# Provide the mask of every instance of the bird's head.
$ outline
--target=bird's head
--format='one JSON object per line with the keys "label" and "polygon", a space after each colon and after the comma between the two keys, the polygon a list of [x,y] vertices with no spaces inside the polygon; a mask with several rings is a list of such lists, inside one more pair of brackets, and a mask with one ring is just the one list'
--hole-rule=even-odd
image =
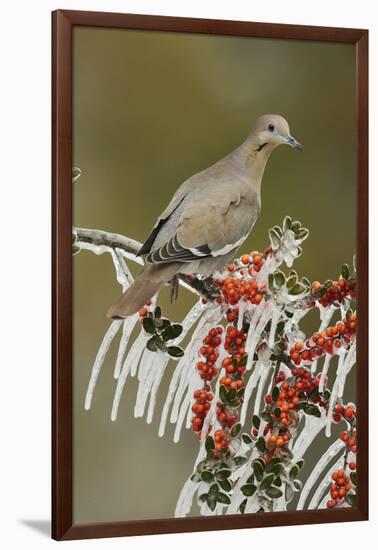
{"label": "bird's head", "polygon": [[303,146],[293,137],[291,136],[288,123],[282,116],[273,114],[266,114],[258,118],[254,127],[251,132],[250,136],[255,151],[259,152],[265,149],[270,151],[279,145],[283,144],[287,144],[299,150],[303,150]]}

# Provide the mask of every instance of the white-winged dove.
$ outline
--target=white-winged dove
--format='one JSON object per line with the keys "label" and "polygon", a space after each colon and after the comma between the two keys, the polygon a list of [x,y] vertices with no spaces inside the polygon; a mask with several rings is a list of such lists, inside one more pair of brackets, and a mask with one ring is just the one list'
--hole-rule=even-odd
{"label": "white-winged dove", "polygon": [[115,304],[110,307],[108,316],[115,319],[123,318],[137,312],[166,282],[170,281],[178,274],[187,274],[207,277],[224,267],[251,232],[260,212],[260,190],[263,173],[270,154],[278,145],[287,144],[302,151],[302,146],[291,136],[287,122],[281,115],[264,115],[259,118],[244,143],[225,157],[210,167],[186,180],[178,189],[167,207],[159,217],[150,234],[139,252],[144,258],[145,266],[134,282]]}

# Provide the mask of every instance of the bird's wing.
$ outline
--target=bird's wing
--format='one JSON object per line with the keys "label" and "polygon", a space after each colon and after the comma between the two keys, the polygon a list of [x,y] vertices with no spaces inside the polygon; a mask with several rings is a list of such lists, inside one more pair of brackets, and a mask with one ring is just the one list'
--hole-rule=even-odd
{"label": "bird's wing", "polygon": [[160,247],[152,249],[145,258],[147,263],[190,262],[209,257],[215,257],[224,255],[240,245],[248,235],[258,217],[260,202],[257,193],[244,185],[239,185],[232,182],[226,183],[210,188],[205,185],[186,197],[180,207],[180,217],[177,223]]}
{"label": "bird's wing", "polygon": [[166,208],[158,218],[151,232],[141,248],[138,253],[138,256],[142,256],[148,254],[151,250],[158,236],[164,229],[171,219],[172,223],[172,217],[177,218],[179,208],[186,196],[186,192],[183,192],[179,189],[172,198],[172,199]]}

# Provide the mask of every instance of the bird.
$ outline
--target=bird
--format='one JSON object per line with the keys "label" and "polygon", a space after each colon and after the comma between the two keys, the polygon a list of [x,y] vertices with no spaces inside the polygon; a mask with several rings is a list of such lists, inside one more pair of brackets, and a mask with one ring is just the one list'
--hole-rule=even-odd
{"label": "bird", "polygon": [[195,276],[203,279],[222,269],[235,255],[238,249],[249,235],[260,213],[261,205],[261,182],[267,162],[273,150],[281,144],[287,144],[296,149],[303,150],[302,146],[290,133],[289,124],[283,116],[275,114],[264,114],[258,118],[244,142],[229,154],[208,168],[197,173],[183,182],[174,194],[168,205],[160,215],[146,240],[137,254],[144,259],[144,268],[125,292],[107,311],[108,318],[123,319],[138,312],[158,291],[164,284],[177,280],[178,274]]}

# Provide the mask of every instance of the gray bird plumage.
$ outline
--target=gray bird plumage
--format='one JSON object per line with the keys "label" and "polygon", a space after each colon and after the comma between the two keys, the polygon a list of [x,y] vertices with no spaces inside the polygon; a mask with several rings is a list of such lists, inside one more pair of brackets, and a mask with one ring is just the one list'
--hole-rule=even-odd
{"label": "gray bird plumage", "polygon": [[196,275],[206,277],[219,270],[231,259],[252,230],[260,211],[260,194],[261,182],[266,163],[273,149],[284,142],[301,150],[301,145],[290,136],[289,127],[285,119],[278,115],[263,115],[258,120],[245,142],[224,158],[205,170],[196,174],[184,182],[175,193],[167,207],[161,214],[139,253],[144,258],[145,267],[132,285],[108,311],[108,316],[112,318],[123,318],[136,312],[158,291],[161,286],[172,279],[177,273]]}

